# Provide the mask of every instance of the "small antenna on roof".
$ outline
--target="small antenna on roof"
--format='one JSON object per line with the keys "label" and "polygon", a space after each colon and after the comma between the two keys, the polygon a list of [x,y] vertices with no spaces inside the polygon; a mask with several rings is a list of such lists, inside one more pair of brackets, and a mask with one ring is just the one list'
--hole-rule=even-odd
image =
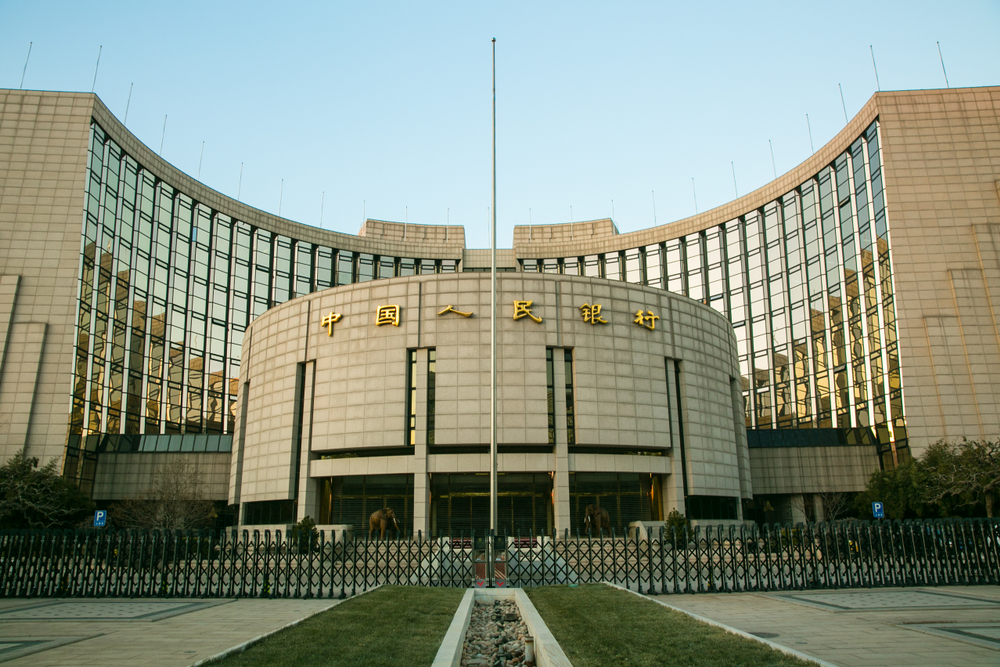
{"label": "small antenna on roof", "polygon": [[938,40],[937,45],[943,73],[945,78],[946,84],[946,88],[950,88],[950,86],[947,75],[944,62],[943,61],[943,56],[941,50],[940,43]]}
{"label": "small antenna on roof", "polygon": [[130,105],[130,101],[134,82],[130,83],[130,88],[127,100],[127,103],[123,123],[123,125],[127,124],[127,119]]}
{"label": "small antenna on roof", "polygon": [[95,89],[96,85],[96,81],[98,73],[101,54],[102,48],[102,44],[99,47],[99,53],[97,58],[97,62],[95,68],[95,73],[92,85],[92,88],[91,92],[93,93]]}
{"label": "small antenna on roof", "polygon": [[29,42],[29,48],[27,54],[26,59],[22,73],[22,78],[19,86],[19,90],[23,88],[23,84],[25,76],[26,70],[30,56],[32,46],[34,42]]}
{"label": "small antenna on roof", "polygon": [[872,57],[873,67],[876,79],[877,88],[880,93],[881,90],[877,71],[877,67],[875,59],[872,45],[870,45],[871,57]]}

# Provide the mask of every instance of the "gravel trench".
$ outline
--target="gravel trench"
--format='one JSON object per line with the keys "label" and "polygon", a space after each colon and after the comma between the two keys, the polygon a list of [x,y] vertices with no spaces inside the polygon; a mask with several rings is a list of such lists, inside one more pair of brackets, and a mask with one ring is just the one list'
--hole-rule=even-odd
{"label": "gravel trench", "polygon": [[534,661],[524,662],[524,637],[529,633],[521,617],[516,602],[511,599],[490,600],[476,601],[473,607],[470,623],[465,638],[461,663],[462,667],[534,667]]}

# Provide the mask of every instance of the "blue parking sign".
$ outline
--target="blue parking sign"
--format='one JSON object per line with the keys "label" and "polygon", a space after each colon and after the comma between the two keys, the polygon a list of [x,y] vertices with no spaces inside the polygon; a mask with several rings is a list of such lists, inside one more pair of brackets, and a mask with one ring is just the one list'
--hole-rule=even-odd
{"label": "blue parking sign", "polygon": [[872,504],[873,518],[880,519],[884,518],[884,507],[882,502],[873,502]]}
{"label": "blue parking sign", "polygon": [[94,527],[104,527],[106,523],[107,515],[107,510],[96,510],[94,518]]}

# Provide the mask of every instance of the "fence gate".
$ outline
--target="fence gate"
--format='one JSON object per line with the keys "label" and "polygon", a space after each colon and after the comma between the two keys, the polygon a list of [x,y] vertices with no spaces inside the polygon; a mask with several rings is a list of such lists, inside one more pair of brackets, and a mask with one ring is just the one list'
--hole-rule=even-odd
{"label": "fence gate", "polygon": [[608,581],[639,592],[656,594],[821,589],[858,587],[1000,584],[1000,521],[991,518],[962,520],[851,522],[787,525],[698,527],[692,531],[661,530],[647,535],[544,535],[540,536],[467,534],[399,537],[392,539],[341,539],[321,532],[289,540],[280,532],[236,531],[0,531],[0,597],[347,597],[381,584],[460,587],[522,587]]}

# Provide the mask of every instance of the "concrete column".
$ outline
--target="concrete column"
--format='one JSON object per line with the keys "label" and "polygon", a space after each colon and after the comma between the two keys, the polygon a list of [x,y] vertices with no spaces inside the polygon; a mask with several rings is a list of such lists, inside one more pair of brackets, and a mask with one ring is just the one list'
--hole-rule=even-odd
{"label": "concrete column", "polygon": [[812,499],[816,522],[822,522],[826,520],[822,494],[812,494],[810,499]]}
{"label": "concrete column", "polygon": [[752,487],[750,475],[749,454],[745,428],[745,417],[744,406],[740,382],[735,378],[730,377],[731,397],[733,408],[733,420],[735,451],[735,456],[738,466],[740,481],[740,492],[737,507],[737,516],[740,521],[744,520],[742,502],[743,498],[752,498]]}
{"label": "concrete column", "polygon": [[794,524],[801,523],[805,523],[807,519],[805,508],[805,497],[801,494],[796,494],[789,496],[789,500],[791,513],[791,522]]}
{"label": "concrete column", "polygon": [[669,404],[671,474],[663,479],[663,505],[665,518],[674,508],[683,515],[687,516],[683,482],[686,472],[683,468],[681,451],[680,426],[680,413],[678,409],[678,388],[675,381],[675,361],[667,358],[664,365],[664,369],[667,393]]}
{"label": "concrete column", "polygon": [[662,480],[663,494],[663,514],[665,518],[671,511],[675,509],[680,513],[686,516],[686,509],[682,486],[680,458],[678,453],[675,452],[672,456],[672,474],[663,476]]}
{"label": "concrete column", "polygon": [[553,353],[554,379],[555,439],[553,494],[553,524],[557,535],[562,535],[567,529],[572,532],[569,487],[568,438],[566,424],[566,392],[565,351],[561,348],[554,348]]}
{"label": "concrete column", "polygon": [[302,391],[301,395],[302,405],[301,441],[299,451],[298,489],[296,521],[301,521],[306,515],[318,522],[319,518],[319,481],[310,477],[311,462],[314,457],[311,449],[313,426],[313,407],[315,372],[315,361],[309,361],[303,365]]}
{"label": "concrete column", "polygon": [[[248,405],[250,399],[251,383],[244,378],[236,407],[239,418],[236,424],[236,430],[233,436],[233,446],[234,450],[231,462],[228,504],[241,505],[241,500],[245,447],[246,428]],[[245,344],[249,346],[249,339]]]}
{"label": "concrete column", "polygon": [[430,527],[430,488],[427,470],[428,464],[427,441],[427,378],[428,350],[419,348],[416,352],[416,371],[417,389],[416,412],[416,441],[414,447],[414,469],[413,531],[414,535],[419,531],[426,536]]}
{"label": "concrete column", "polygon": [[9,331],[12,320],[13,312],[16,299],[20,276],[14,275],[2,275],[0,278],[0,371],[2,371],[2,364],[7,355],[5,355]]}
{"label": "concrete column", "polygon": [[6,334],[2,376],[0,380],[0,455],[8,458],[24,448],[27,456],[36,456],[43,462],[61,454],[62,450],[52,445],[28,447],[32,410],[34,406],[47,328],[47,323],[25,322],[11,324]]}

